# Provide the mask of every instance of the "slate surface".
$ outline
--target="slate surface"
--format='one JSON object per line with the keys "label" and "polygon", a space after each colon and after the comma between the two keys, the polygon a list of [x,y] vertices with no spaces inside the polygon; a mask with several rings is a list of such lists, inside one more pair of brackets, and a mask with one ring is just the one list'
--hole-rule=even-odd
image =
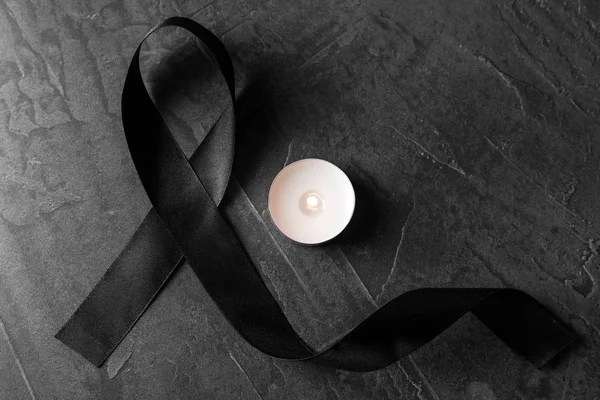
{"label": "slate surface", "polygon": [[[600,3],[593,0],[485,2],[461,1],[367,1],[297,2],[156,0],[82,1],[1,0],[0,9],[0,398],[115,399],[121,398],[170,399],[595,399],[600,398],[600,296],[598,292],[600,231]],[[579,344],[538,372],[507,348],[472,316],[467,316],[427,346],[389,368],[359,375],[268,358],[250,347],[228,326],[186,265],[182,267],[102,369],[97,369],[52,338],[125,244],[150,207],[127,152],[120,121],[120,95],[126,67],[135,46],[152,25],[170,15],[186,15],[206,25],[225,41],[235,59],[239,96],[238,140],[234,174],[223,209],[294,326],[316,349],[326,346],[379,306],[409,289],[426,286],[486,286],[519,288],[534,295],[581,335]],[[359,207],[352,229],[331,245],[312,248],[296,247],[278,233],[268,216],[266,197],[270,181],[285,164],[306,157],[328,158],[348,173],[356,187]],[[187,152],[192,151],[220,108],[219,81],[194,85],[206,65],[184,33],[170,30],[153,39],[143,53],[149,86]]]}

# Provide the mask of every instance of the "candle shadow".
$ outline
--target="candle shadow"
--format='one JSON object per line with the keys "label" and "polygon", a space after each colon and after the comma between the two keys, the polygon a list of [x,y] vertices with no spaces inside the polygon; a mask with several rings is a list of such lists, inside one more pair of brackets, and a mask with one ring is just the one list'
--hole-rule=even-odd
{"label": "candle shadow", "polygon": [[378,205],[376,196],[369,183],[355,174],[347,173],[348,176],[354,188],[356,198],[355,209],[354,213],[347,227],[337,236],[328,243],[334,245],[356,244],[364,241],[368,238],[373,236],[381,219],[381,209]]}

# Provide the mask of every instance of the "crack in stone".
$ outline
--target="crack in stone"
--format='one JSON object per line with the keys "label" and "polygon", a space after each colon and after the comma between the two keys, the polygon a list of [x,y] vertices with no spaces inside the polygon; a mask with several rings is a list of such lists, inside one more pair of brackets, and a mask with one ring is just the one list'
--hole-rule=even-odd
{"label": "crack in stone", "polygon": [[589,119],[596,127],[600,126],[596,121],[594,117],[590,116],[588,112],[586,111],[570,97],[566,95],[565,96],[569,102],[571,104],[581,113]]}
{"label": "crack in stone", "polygon": [[[392,374],[389,368],[385,368],[387,369],[385,370],[390,377],[392,381],[393,386],[396,388],[399,394],[402,394],[402,389],[398,382],[394,376],[394,374]],[[400,368],[402,369],[401,365]]]}
{"label": "crack in stone", "polygon": [[330,379],[326,379],[330,388],[334,393],[337,399],[342,399],[341,395],[340,394],[334,387]]}
{"label": "crack in stone", "polygon": [[[562,96],[597,127],[600,126],[596,121],[593,116],[579,106],[569,95],[568,91],[563,86],[559,87],[546,75],[550,72],[558,82],[555,74],[550,71],[543,61],[531,53],[521,38],[516,32],[512,26],[508,21],[502,12],[499,7],[497,7],[501,19],[508,27],[511,32],[517,40],[520,46],[529,58],[528,62],[532,63],[536,67],[532,69],[542,77],[545,82],[548,83],[557,94]],[[581,7],[581,0],[579,0],[579,7]]]}
{"label": "crack in stone", "polygon": [[20,374],[23,379],[25,384],[32,399],[36,399],[34,392],[26,373],[24,368],[18,356],[14,347],[11,339],[7,331],[4,322],[0,316],[0,330],[2,331],[3,335],[6,339],[9,348],[11,352],[19,370]]}
{"label": "crack in stone", "polygon": [[288,146],[288,150],[286,158],[284,162],[283,168],[284,168],[288,165],[289,159],[291,154],[292,146],[296,137],[295,135],[290,142]]}
{"label": "crack in stone", "polygon": [[403,366],[399,363],[398,364],[398,365],[401,370],[404,374],[411,385],[417,389],[417,397],[421,400],[425,400],[425,399],[421,393],[422,393],[422,383],[417,384],[411,378]]}
{"label": "crack in stone", "polygon": [[216,3],[216,0],[202,6],[200,9],[194,12],[193,11],[192,17],[194,18],[196,17],[203,12]]}
{"label": "crack in stone", "polygon": [[584,263],[581,267],[590,280],[591,282],[591,288],[589,288],[588,292],[584,294],[585,293],[581,293],[583,294],[585,299],[587,299],[593,295],[597,288],[597,284],[596,280],[592,274],[590,272],[587,266],[587,263]]}
{"label": "crack in stone", "polygon": [[[534,62],[538,68],[535,68],[536,73],[538,73],[557,93],[561,93],[563,91],[557,87],[548,77],[544,71],[549,71],[548,69],[542,60],[532,54],[523,41],[505,17],[499,7],[497,7],[500,15],[501,20],[505,23],[524,51]],[[544,72],[539,69],[540,65]]]}
{"label": "crack in stone", "polygon": [[[497,74],[498,74],[505,84],[512,90],[514,90],[518,97],[523,115],[527,117],[524,110],[524,102],[520,93],[516,87],[512,82],[517,82],[528,87],[544,96],[548,95],[530,83],[509,74],[499,69],[490,59],[483,55],[466,47],[459,43],[456,43],[452,40],[445,38],[447,43],[458,49],[459,51],[467,53],[488,68],[492,70]],[[563,94],[548,78],[544,76],[545,80],[560,94]]]}
{"label": "crack in stone", "polygon": [[254,391],[258,396],[261,400],[264,400],[263,396],[259,393],[256,387],[245,370],[244,369],[240,364],[233,354],[229,351],[228,352],[230,357],[234,362],[239,369],[243,374],[251,385]]}
{"label": "crack in stone", "polygon": [[504,72],[497,68],[491,60],[481,54],[473,53],[476,59],[481,62],[487,67],[491,69],[497,73],[500,77],[507,87],[514,91],[519,101],[521,113],[522,113],[523,117],[527,118],[524,105],[524,101],[518,89],[512,82],[513,78],[515,81],[516,79]]}
{"label": "crack in stone", "polygon": [[248,19],[246,19],[234,25],[230,28],[223,32],[220,36],[223,39],[225,39],[225,35],[226,36],[234,31],[241,26],[247,23],[251,23],[252,22]]}
{"label": "crack in stone", "polygon": [[280,253],[292,270],[292,271],[298,280],[304,291],[312,298],[312,293],[309,288],[307,284],[298,271],[294,265],[289,259],[287,255],[282,248],[278,242],[272,234],[269,229],[261,218],[261,222],[265,227],[269,236],[272,240]]}
{"label": "crack in stone", "polygon": [[363,281],[357,273],[355,269],[342,250],[338,245],[337,249],[342,257],[346,262],[348,264],[349,268],[358,281],[361,291],[363,291],[367,296],[367,298],[371,304],[375,306],[375,308],[378,308],[377,303],[370,292],[365,286]]}
{"label": "crack in stone", "polygon": [[382,286],[379,294],[376,299],[376,303],[379,304],[379,300],[381,296],[385,293],[386,289],[392,278],[396,270],[398,257],[401,248],[404,241],[406,228],[409,223],[412,216],[414,212],[416,203],[413,195],[413,202],[412,207],[401,230],[401,236],[399,242],[397,246],[395,255],[392,267],[388,276],[386,280]]}
{"label": "crack in stone", "polygon": [[346,36],[350,33],[361,23],[367,18],[363,17],[355,23],[347,30],[343,33],[337,37],[331,42],[316,53],[312,56],[297,69],[301,72],[307,67],[323,58],[328,52],[331,47],[335,44],[339,42]]}
{"label": "crack in stone", "polygon": [[272,362],[273,365],[275,366],[282,376],[284,383],[284,384],[288,385],[287,384],[286,374],[285,374],[283,369],[279,365],[274,358],[271,358]]}
{"label": "crack in stone", "polygon": [[588,249],[588,254],[586,259],[581,267],[583,271],[587,274],[591,282],[592,286],[589,291],[584,297],[587,299],[592,296],[597,289],[597,283],[596,279],[591,272],[589,268],[594,261],[598,258],[598,250],[600,246],[600,242],[597,242],[590,238],[587,242]]}
{"label": "crack in stone", "polygon": [[440,400],[439,396],[437,394],[425,376],[420,368],[417,364],[413,357],[409,353],[408,357],[407,357],[417,372],[422,381],[426,386],[429,391],[434,398],[436,400]]}
{"label": "crack in stone", "polygon": [[116,358],[112,355],[107,364],[107,372],[110,379],[114,379],[121,371],[124,366],[133,354],[133,349],[136,343],[132,341],[126,353],[123,357]]}
{"label": "crack in stone", "polygon": [[170,3],[170,4],[178,15],[184,15],[184,14],[178,1],[179,0],[171,0]]}
{"label": "crack in stone", "polygon": [[458,166],[453,165],[442,161],[436,157],[436,156],[415,140],[408,137],[402,133],[397,129],[395,127],[377,122],[378,125],[391,129],[404,138],[405,140],[410,142],[419,148],[422,152],[426,153],[430,157],[436,162],[454,170],[464,176],[467,176],[464,170]]}

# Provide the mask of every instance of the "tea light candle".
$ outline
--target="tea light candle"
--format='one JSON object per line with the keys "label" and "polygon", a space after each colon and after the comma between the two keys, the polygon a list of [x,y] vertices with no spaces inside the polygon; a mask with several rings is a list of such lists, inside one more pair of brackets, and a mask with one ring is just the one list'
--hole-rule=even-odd
{"label": "tea light candle", "polygon": [[282,233],[294,241],[304,244],[317,244],[325,242],[337,236],[348,224],[354,211],[355,203],[355,194],[351,182],[344,172],[332,163],[319,159],[303,159],[290,164],[278,173],[273,182],[269,191],[268,206],[271,217],[275,224]]}

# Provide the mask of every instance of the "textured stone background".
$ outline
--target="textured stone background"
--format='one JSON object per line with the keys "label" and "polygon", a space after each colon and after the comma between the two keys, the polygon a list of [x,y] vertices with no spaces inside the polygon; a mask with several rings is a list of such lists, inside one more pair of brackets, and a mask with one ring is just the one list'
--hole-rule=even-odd
{"label": "textured stone background", "polygon": [[[0,399],[193,398],[228,399],[600,399],[600,295],[598,291],[600,232],[600,3],[594,0],[436,1],[257,1],[145,0],[86,1],[2,0],[0,4]],[[235,171],[223,209],[295,327],[316,349],[326,346],[379,306],[407,290],[425,286],[483,286],[520,288],[535,296],[580,334],[580,342],[540,372],[514,354],[472,316],[467,316],[420,351],[386,369],[364,375],[267,358],[244,343],[224,320],[187,266],[182,267],[102,369],[97,369],[52,338],[121,250],[150,207],[128,154],[120,122],[120,95],[126,67],[135,46],[152,25],[170,15],[186,15],[206,25],[224,40],[236,61],[239,93],[239,135]],[[313,248],[296,247],[280,235],[267,217],[266,199],[269,182],[286,163],[305,157],[322,157],[339,165],[352,178],[358,193],[357,229],[330,245]],[[219,82],[202,87],[189,83],[203,69],[184,34],[172,30],[159,34],[144,50],[148,84],[188,152],[204,134],[220,104],[200,96],[205,92],[219,100]]]}

